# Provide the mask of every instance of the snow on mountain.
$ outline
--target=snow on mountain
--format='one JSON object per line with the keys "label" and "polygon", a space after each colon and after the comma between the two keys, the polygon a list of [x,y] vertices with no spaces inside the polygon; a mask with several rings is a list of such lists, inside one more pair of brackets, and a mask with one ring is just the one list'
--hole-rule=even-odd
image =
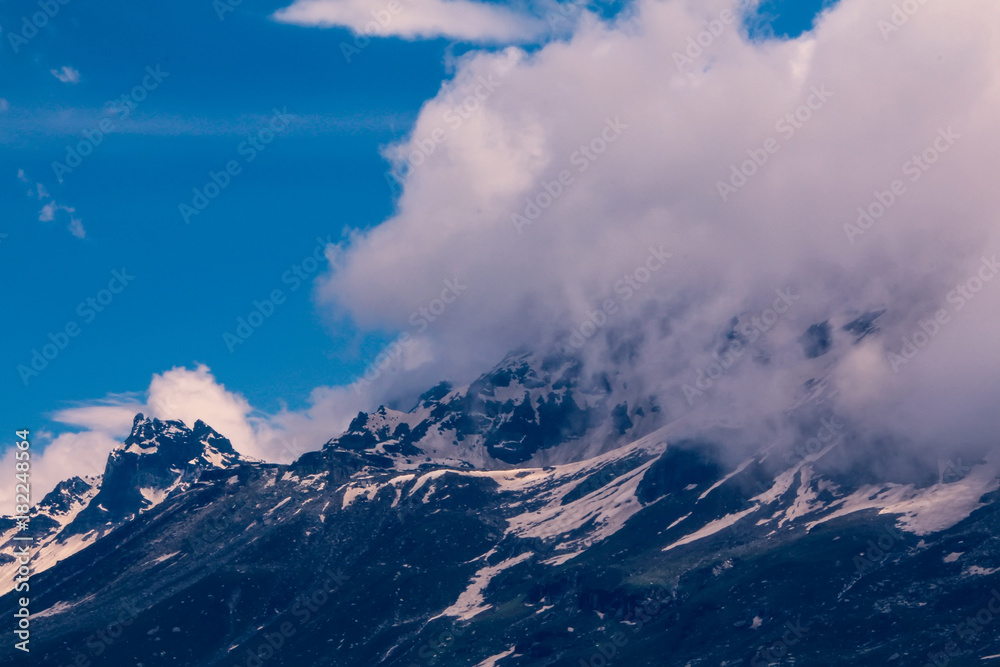
{"label": "snow on mountain", "polygon": [[[57,551],[53,546],[57,537],[89,503],[100,489],[100,476],[76,477],[61,482],[29,511],[31,533],[35,538],[36,554],[41,555]],[[0,595],[13,588],[13,579],[18,569],[18,562],[4,552],[0,557]],[[5,549],[12,549],[20,544],[13,538],[20,533],[14,517],[0,517],[0,544]],[[67,550],[66,556],[84,546],[80,540],[75,540],[73,546],[61,545],[59,553]],[[41,571],[55,562],[47,563],[41,557],[33,562],[33,571]]]}
{"label": "snow on mountain", "polygon": [[344,433],[325,444],[324,452],[350,451],[361,453],[372,461],[404,471],[428,464],[485,469],[508,468],[513,465],[553,465],[586,459],[619,447],[660,426],[660,408],[649,398],[630,407],[618,388],[603,375],[587,376],[580,360],[562,354],[540,355],[524,352],[509,355],[496,367],[467,386],[455,388],[445,381],[424,393],[413,408],[405,412],[383,406],[371,413],[359,413]]}
{"label": "snow on mountain", "polygon": [[[129,437],[110,453],[103,475],[83,478],[75,477],[60,483],[33,508],[30,515],[30,534],[35,538],[32,567],[34,573],[44,571],[139,515],[155,508],[173,493],[187,489],[207,470],[230,468],[245,462],[228,440],[199,420],[191,430],[179,421],[162,421],[137,414]],[[18,563],[5,554],[0,561],[0,595],[11,590]],[[19,531],[12,517],[0,517],[0,545],[12,549]]]}
{"label": "snow on mountain", "polygon": [[[607,378],[589,377],[571,359],[519,354],[462,389],[438,384],[406,412],[385,407],[357,416],[345,432],[287,466],[244,461],[225,438],[199,421],[194,427],[137,416],[131,436],[112,453],[100,479],[66,481],[36,507],[39,636],[47,642],[42,666],[72,660],[72,638],[95,632],[91,622],[121,602],[136,608],[138,630],[109,649],[109,658],[127,664],[162,627],[183,627],[183,645],[165,640],[192,665],[239,664],[281,623],[296,621],[296,605],[321,591],[319,578],[336,578],[337,605],[326,605],[270,663],[406,667],[448,632],[456,645],[438,664],[510,667],[586,662],[615,632],[656,625],[650,639],[621,646],[621,664],[663,664],[659,640],[670,643],[676,664],[749,664],[770,631],[806,612],[860,640],[853,662],[910,655],[908,665],[944,638],[927,614],[954,609],[1000,574],[993,534],[1000,532],[998,465],[987,459],[933,483],[882,482],[844,471],[836,459],[841,439],[793,461],[776,456],[772,445],[729,458],[709,435],[695,439],[683,418],[665,424],[654,397],[636,403]],[[860,637],[896,606],[915,615],[907,627],[932,629],[894,642]],[[635,609],[653,602],[666,610],[658,621],[637,621]],[[823,664],[830,647],[817,640],[804,664]],[[198,614],[227,619],[223,624],[186,623]],[[14,525],[0,521],[2,541],[9,541]],[[5,582],[13,573],[9,562],[0,566]],[[711,618],[693,627],[677,620]]]}

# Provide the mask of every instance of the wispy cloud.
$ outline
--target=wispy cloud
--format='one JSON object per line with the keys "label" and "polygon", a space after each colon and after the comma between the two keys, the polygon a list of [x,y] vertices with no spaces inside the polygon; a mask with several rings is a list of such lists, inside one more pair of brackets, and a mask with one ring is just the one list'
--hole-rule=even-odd
{"label": "wispy cloud", "polygon": [[[86,232],[81,220],[75,216],[76,209],[70,206],[59,204],[50,194],[45,186],[41,183],[36,183],[34,188],[29,188],[26,193],[28,196],[44,202],[38,216],[39,222],[53,222],[61,212],[65,213],[69,219],[66,227],[74,237],[85,238]],[[31,183],[31,179],[28,178],[23,169],[18,169],[17,176],[20,183]]]}
{"label": "wispy cloud", "polygon": [[78,83],[80,79],[80,75],[79,71],[69,66],[63,66],[62,68],[50,70],[50,73],[60,81],[69,84],[74,84]]}
{"label": "wispy cloud", "polygon": [[345,27],[357,34],[387,37],[394,36],[409,39],[425,39],[442,37],[479,43],[521,43],[531,41],[548,32],[549,24],[541,18],[514,10],[506,6],[461,0],[303,0],[299,0],[290,6],[275,13],[274,18],[281,22],[305,26],[334,27]]}
{"label": "wispy cloud", "polygon": [[42,208],[39,214],[39,221],[44,222],[49,222],[54,220],[56,211],[58,207],[55,201],[48,201]]}
{"label": "wispy cloud", "polygon": [[[257,132],[261,125],[269,121],[273,114],[266,112],[229,117],[189,116],[151,112],[147,114],[133,113],[127,119],[116,122],[111,134],[123,134],[153,136],[195,136],[242,137]],[[17,108],[10,111],[0,129],[0,144],[21,143],[28,140],[56,137],[78,137],[81,132],[95,128],[101,120],[115,114],[115,107],[108,105],[101,108]],[[286,134],[304,136],[321,136],[354,134],[360,131],[377,131],[410,126],[416,114],[406,113],[336,115],[326,114],[293,114]]]}
{"label": "wispy cloud", "polygon": [[71,215],[70,221],[67,227],[72,235],[78,238],[85,238],[86,233],[81,220],[72,216]]}

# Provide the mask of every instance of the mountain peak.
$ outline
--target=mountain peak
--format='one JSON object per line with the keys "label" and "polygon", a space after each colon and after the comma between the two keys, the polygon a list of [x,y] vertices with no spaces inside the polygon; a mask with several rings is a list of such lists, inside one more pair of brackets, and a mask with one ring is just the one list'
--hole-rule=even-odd
{"label": "mountain peak", "polygon": [[[205,454],[207,450],[211,450],[206,460],[213,467],[225,467],[237,462],[240,457],[229,440],[200,419],[196,421],[192,430],[181,420],[161,420],[157,418],[146,418],[142,412],[135,414],[131,433],[115,451],[146,455],[159,453],[161,445],[167,448],[163,451],[173,453],[168,458],[176,459],[176,464],[195,463],[192,459]],[[231,461],[220,460],[218,454]]]}
{"label": "mountain peak", "polygon": [[145,417],[143,413],[137,413],[133,421],[132,431],[123,444],[125,449],[131,449],[135,445],[135,451],[140,451],[153,447],[155,452],[155,446],[163,437],[171,439],[191,432],[181,420],[172,420],[162,421],[156,418],[149,419]]}
{"label": "mountain peak", "polygon": [[74,533],[125,521],[156,506],[175,490],[183,490],[198,480],[205,471],[232,467],[245,462],[229,440],[199,419],[192,430],[179,420],[162,420],[137,413],[134,418],[131,434],[109,454],[99,491],[91,503],[81,512],[70,528]]}

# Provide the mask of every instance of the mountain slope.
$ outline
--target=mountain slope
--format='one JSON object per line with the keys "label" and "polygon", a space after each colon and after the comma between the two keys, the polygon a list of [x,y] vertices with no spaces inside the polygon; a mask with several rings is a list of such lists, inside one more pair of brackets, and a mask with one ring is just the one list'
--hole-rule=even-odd
{"label": "mountain slope", "polygon": [[[38,665],[63,665],[82,655],[96,664],[277,665],[556,665],[603,664],[610,659],[629,665],[792,664],[829,664],[830,655],[857,664],[923,664],[953,641],[951,665],[999,652],[998,623],[974,631],[958,625],[989,603],[990,587],[997,584],[997,470],[989,461],[931,485],[850,486],[824,465],[836,444],[776,471],[764,451],[732,467],[714,456],[712,443],[676,439],[670,424],[621,448],[584,461],[555,466],[488,470],[427,464],[399,470],[389,456],[333,444],[288,466],[249,465],[205,471],[198,480],[33,580]],[[129,621],[119,637],[107,642],[98,634],[120,617]],[[10,596],[0,599],[0,614],[12,607]]]}
{"label": "mountain slope", "polygon": [[382,407],[370,414],[360,413],[345,433],[327,442],[327,447],[369,452],[389,459],[396,468],[413,467],[430,461],[457,466],[465,465],[480,468],[504,468],[512,465],[553,464],[578,460],[614,449],[660,426],[660,409],[651,398],[630,404],[621,386],[603,375],[587,375],[580,360],[563,354],[542,355],[525,352],[509,354],[501,363],[466,387],[456,388],[444,382],[425,392],[408,412]]}
{"label": "mountain slope", "polygon": [[[191,430],[181,422],[148,419],[140,413],[135,418],[130,436],[110,453],[103,475],[84,479],[77,477],[62,482],[31,510],[29,535],[35,538],[35,554],[31,563],[35,573],[41,572],[160,504],[173,492],[187,488],[208,470],[233,467],[247,462],[233,448],[230,441],[199,420]],[[4,553],[0,558],[0,594],[11,590],[18,563]],[[19,532],[12,517],[0,517],[0,546],[6,549],[14,546],[13,538]]]}

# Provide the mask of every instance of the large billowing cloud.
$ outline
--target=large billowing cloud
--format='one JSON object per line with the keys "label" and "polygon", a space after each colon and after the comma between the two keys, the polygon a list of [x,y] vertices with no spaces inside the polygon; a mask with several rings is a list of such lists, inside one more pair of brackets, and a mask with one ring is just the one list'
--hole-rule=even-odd
{"label": "large billowing cloud", "polygon": [[[611,25],[584,15],[571,39],[547,44],[530,55],[518,49],[470,54],[437,96],[423,107],[409,140],[386,151],[404,185],[395,216],[337,249],[322,294],[328,302],[366,326],[406,332],[409,351],[420,349],[419,384],[441,376],[465,377],[519,345],[570,344],[599,331],[580,350],[619,371],[627,358],[665,398],[670,412],[743,422],[778,416],[809,391],[824,391],[829,407],[869,432],[936,444],[988,441],[1000,423],[989,403],[999,388],[1000,281],[978,282],[993,277],[1000,206],[991,178],[1000,141],[1000,47],[990,26],[1000,19],[1000,5],[984,0],[960,4],[910,3],[895,13],[892,5],[844,0],[822,17],[814,31],[792,41],[750,42],[728,2],[640,0],[630,16]],[[713,383],[695,383],[726,347],[733,317],[756,341]],[[842,327],[865,312],[883,310],[880,335],[858,342]],[[807,328],[828,321],[831,350],[807,359]],[[972,299],[951,291],[961,284],[978,290]],[[827,326],[811,333],[824,350]],[[775,304],[788,311],[769,322]]]}
{"label": "large billowing cloud", "polygon": [[[584,13],[573,36],[528,53],[516,48],[469,54],[421,113],[408,140],[385,151],[403,185],[395,216],[328,253],[331,268],[319,291],[327,306],[367,327],[401,333],[353,387],[317,388],[306,411],[260,415],[242,396],[220,385],[206,368],[175,369],[154,377],[146,398],[119,398],[60,413],[60,419],[84,431],[60,436],[44,452],[52,482],[71,473],[97,471],[135,409],[163,418],[202,419],[230,437],[241,453],[283,462],[335,435],[358,410],[412,395],[443,378],[465,381],[517,347],[565,346],[585,356],[594,368],[629,377],[630,391],[656,393],[667,417],[736,428],[748,439],[786,438],[789,407],[822,397],[815,422],[797,423],[798,435],[811,435],[823,414],[848,423],[871,444],[894,439],[946,456],[964,445],[991,445],[1000,426],[994,398],[1000,393],[1000,280],[996,280],[1000,205],[992,177],[1000,143],[1000,46],[990,28],[1000,20],[1000,4],[985,0],[956,4],[903,3],[915,13],[857,0],[842,0],[799,40],[751,43],[742,32],[733,4],[722,1],[642,1],[612,26]],[[352,25],[354,19],[321,17],[333,3],[296,4],[297,23]],[[882,311],[878,334],[861,339],[843,327],[863,314]],[[458,28],[420,29],[408,35],[457,34]]]}

